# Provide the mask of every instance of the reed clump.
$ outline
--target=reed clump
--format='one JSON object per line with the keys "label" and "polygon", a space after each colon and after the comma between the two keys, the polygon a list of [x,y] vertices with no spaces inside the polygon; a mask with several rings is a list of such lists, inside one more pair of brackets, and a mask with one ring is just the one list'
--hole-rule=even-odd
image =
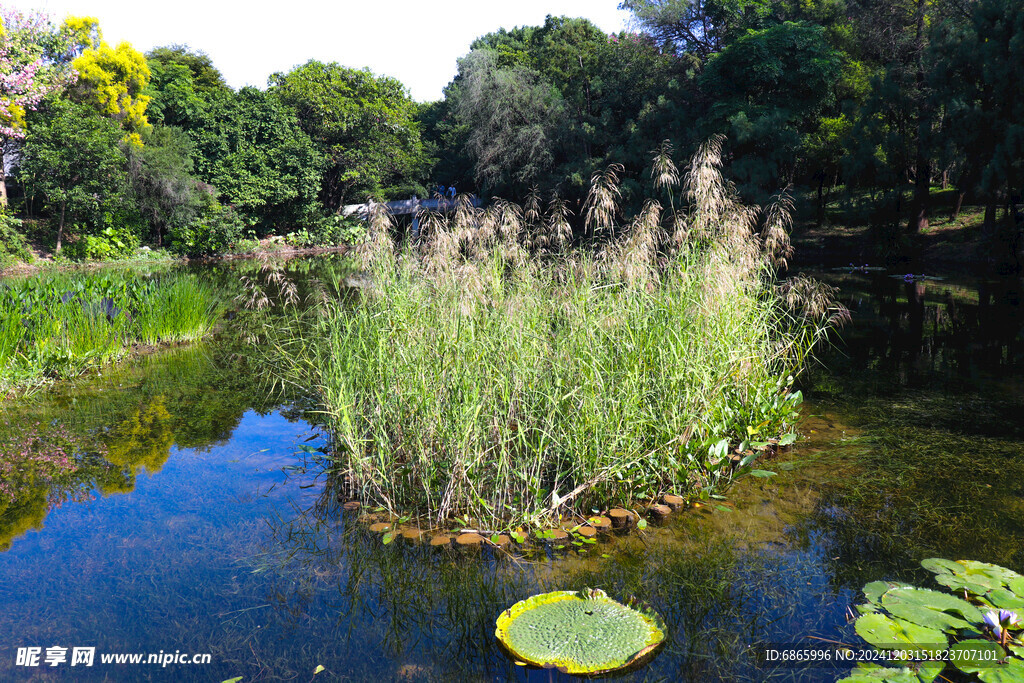
{"label": "reed clump", "polygon": [[220,313],[214,289],[191,274],[163,274],[150,277],[117,273],[92,274],[60,274],[0,282],[0,393],[37,384],[53,377],[67,377],[126,355],[134,346],[189,341],[201,338],[211,330]]}
{"label": "reed clump", "polygon": [[[387,214],[371,215],[369,236],[357,255],[374,282],[353,306],[321,301],[276,335],[276,366],[287,380],[312,391],[333,432],[335,464],[356,483],[365,501],[404,513],[417,512],[438,521],[464,515],[493,530],[542,521],[570,511],[584,512],[668,492],[705,494],[730,475],[728,452],[747,440],[777,436],[791,429],[799,396],[789,386],[807,355],[842,313],[820,289],[804,283],[783,293],[776,284],[775,269],[788,252],[783,203],[765,210],[741,205],[720,172],[720,140],[711,140],[695,157],[684,180],[674,179],[684,210],[666,213],[653,199],[629,225],[614,226],[617,168],[595,175],[594,196],[586,206],[587,244],[569,248],[566,207],[555,199],[545,217],[539,199],[528,202],[526,210],[499,200],[483,211],[464,202],[452,216],[427,216],[418,242],[396,250]],[[809,310],[797,294],[825,297],[825,307]]]}

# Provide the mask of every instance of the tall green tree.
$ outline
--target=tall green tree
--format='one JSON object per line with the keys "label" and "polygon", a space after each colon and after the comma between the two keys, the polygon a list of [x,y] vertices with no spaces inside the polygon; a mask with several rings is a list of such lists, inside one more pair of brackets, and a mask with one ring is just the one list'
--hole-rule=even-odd
{"label": "tall green tree", "polygon": [[699,82],[702,90],[713,102],[705,122],[707,133],[726,133],[732,142],[733,171],[749,192],[764,194],[794,181],[797,160],[807,145],[809,136],[819,129],[819,117],[825,107],[835,102],[835,86],[840,72],[841,56],[828,43],[821,27],[791,22],[785,22],[766,29],[750,31],[710,58]]}
{"label": "tall green tree", "polygon": [[[1024,262],[1024,239],[1021,235],[1022,226],[1015,224],[1016,207],[1024,193],[1024,99],[1021,85],[1024,81],[1024,15],[1017,2],[1010,0],[981,0],[972,9],[969,22],[948,19],[937,28],[933,55],[936,65],[931,75],[933,108],[944,111],[941,137],[952,141],[965,158],[962,190],[975,192],[985,205],[985,230],[992,248],[991,257],[1002,270],[1019,270]],[[1008,207],[1001,225],[996,222],[997,207],[1001,202]]]}
{"label": "tall green tree", "polygon": [[425,172],[428,163],[416,118],[417,108],[403,85],[395,79],[373,75],[369,70],[355,70],[336,64],[311,60],[287,73],[278,73],[270,76],[271,93],[294,111],[302,128],[317,146],[323,158],[321,200],[327,210],[337,212],[348,202],[363,200],[372,195],[385,196],[425,191],[419,181]]}
{"label": "tall green tree", "polygon": [[101,116],[91,107],[59,98],[53,98],[31,115],[19,167],[19,174],[27,194],[36,195],[56,221],[55,251],[61,251],[66,226],[77,221],[90,220],[95,221],[104,210],[117,209],[130,200],[124,195],[128,185],[125,157],[119,144],[124,131],[112,119]]}

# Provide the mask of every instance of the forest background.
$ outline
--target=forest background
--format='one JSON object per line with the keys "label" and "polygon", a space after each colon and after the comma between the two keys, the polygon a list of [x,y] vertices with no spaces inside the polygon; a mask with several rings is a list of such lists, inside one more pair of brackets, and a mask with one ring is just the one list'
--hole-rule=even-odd
{"label": "forest background", "polygon": [[115,259],[157,253],[198,256],[251,251],[275,242],[298,248],[345,244],[360,239],[362,225],[344,215],[343,206],[368,201],[429,197],[441,188],[516,201],[561,197],[577,237],[584,233],[583,204],[593,175],[621,163],[623,220],[638,212],[643,198],[659,195],[648,169],[654,150],[674,150],[677,160],[688,159],[701,142],[723,133],[728,175],[745,201],[764,204],[785,187],[795,198],[803,226],[858,225],[860,238],[878,262],[913,258],[916,240],[942,222],[963,225],[962,211],[980,246],[963,256],[990,272],[1019,273],[1024,249],[1019,208],[1024,181],[1024,17],[1013,0],[627,0],[620,6],[632,13],[637,31],[606,34],[588,20],[549,16],[543,25],[500,29],[474,40],[440,101],[417,103],[399,80],[315,59],[270,77],[266,88],[231,88],[207,55],[176,44],[141,53],[127,43],[109,45],[92,17],[68,17],[60,21],[6,7],[0,16],[0,142],[3,160],[0,182],[0,266],[41,255],[61,259]]}

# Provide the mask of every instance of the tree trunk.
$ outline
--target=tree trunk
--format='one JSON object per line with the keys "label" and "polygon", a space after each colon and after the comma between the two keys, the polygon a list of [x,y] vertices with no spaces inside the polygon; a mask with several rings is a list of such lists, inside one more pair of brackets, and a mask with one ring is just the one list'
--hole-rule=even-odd
{"label": "tree trunk", "polygon": [[55,249],[55,253],[59,253],[61,249],[64,226],[66,202],[62,202]]}
{"label": "tree trunk", "polygon": [[8,199],[6,186],[5,165],[5,159],[2,144],[0,142],[0,208],[6,208],[8,205]]}
{"label": "tree trunk", "polygon": [[909,233],[916,234],[928,228],[928,219],[930,179],[931,166],[927,153],[927,140],[930,129],[930,116],[927,95],[924,91],[926,83],[924,64],[925,38],[925,14],[926,0],[918,0],[917,13],[917,23],[915,43],[916,53],[916,63],[917,132],[915,170],[915,186],[908,226]]}
{"label": "tree trunk", "polygon": [[823,225],[825,214],[824,189],[824,172],[822,171],[819,176],[819,183],[817,193],[817,226],[819,227]]}
{"label": "tree trunk", "polygon": [[962,208],[963,201],[966,193],[963,189],[958,190],[951,214],[951,221],[955,220],[957,219]]}

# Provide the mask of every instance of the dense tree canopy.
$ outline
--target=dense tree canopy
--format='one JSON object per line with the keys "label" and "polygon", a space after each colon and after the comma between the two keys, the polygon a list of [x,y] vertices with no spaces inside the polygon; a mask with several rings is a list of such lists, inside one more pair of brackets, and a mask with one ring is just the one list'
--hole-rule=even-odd
{"label": "dense tree canopy", "polygon": [[375,76],[367,70],[348,69],[338,64],[311,60],[285,74],[280,73],[272,75],[270,94],[293,110],[303,131],[313,140],[323,155],[321,197],[324,207],[330,211],[339,211],[344,204],[364,200],[369,196],[424,191],[414,180],[427,161],[417,122],[413,119],[417,109],[403,85],[395,79]]}

